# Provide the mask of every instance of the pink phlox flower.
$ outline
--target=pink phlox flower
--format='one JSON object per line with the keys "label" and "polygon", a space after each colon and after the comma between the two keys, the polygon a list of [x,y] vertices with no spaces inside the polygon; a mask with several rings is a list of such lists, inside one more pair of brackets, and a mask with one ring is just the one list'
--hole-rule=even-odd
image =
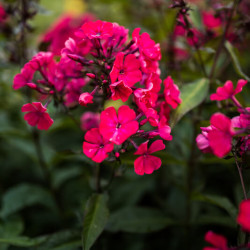
{"label": "pink phlox flower", "polygon": [[159,116],[156,110],[152,108],[147,108],[143,110],[144,113],[147,118],[147,119],[151,126],[156,127],[158,126],[159,122]]}
{"label": "pink phlox flower", "polygon": [[160,110],[159,115],[161,120],[162,117],[165,117],[167,122],[167,124],[170,118],[171,109],[169,105],[164,101],[162,102],[161,102],[160,106]]}
{"label": "pink phlox flower", "polygon": [[132,37],[135,42],[139,48],[140,52],[141,53],[145,56],[151,59],[155,60],[159,60],[161,59],[161,55],[160,46],[158,42],[156,45],[155,41],[154,41],[151,39],[149,34],[145,32],[140,35],[140,28],[137,28],[133,31],[132,36]]}
{"label": "pink phlox flower", "polygon": [[132,93],[133,92],[131,88],[126,85],[123,80],[119,80],[121,81],[115,82],[109,85],[112,95],[112,97],[111,95],[112,100],[116,100],[120,99],[124,102],[126,102],[127,101],[129,97]]}
{"label": "pink phlox flower", "polygon": [[170,125],[169,127],[167,124],[167,119],[164,117],[162,117],[159,122],[158,125],[158,130],[160,137],[164,139],[165,140],[172,140],[172,135],[170,135],[171,131]]}
{"label": "pink phlox flower", "polygon": [[81,95],[83,86],[85,86],[86,83],[83,78],[82,80],[81,78],[79,79],[73,79],[69,82],[68,82],[66,86],[65,103],[66,106],[71,106],[77,104],[80,96]]}
{"label": "pink phlox flower", "polygon": [[39,102],[34,102],[32,103],[28,103],[23,105],[21,109],[22,112],[29,112],[24,115],[24,119],[28,122],[28,124],[32,126],[36,126],[37,124],[37,128],[41,130],[45,130],[49,129],[52,124],[53,124],[53,120],[46,111],[48,110]]}
{"label": "pink phlox flower", "polygon": [[59,55],[61,51],[64,46],[65,41],[70,37],[74,38],[76,37],[74,34],[77,29],[81,27],[81,26],[84,22],[94,20],[93,16],[89,14],[79,17],[75,17],[68,14],[61,16],[49,30],[44,34],[42,38],[42,42],[49,43],[49,48],[48,46],[49,51],[53,52],[54,54]]}
{"label": "pink phlox flower", "polygon": [[203,22],[204,24],[207,29],[212,29],[221,27],[222,23],[222,21],[220,17],[215,17],[215,16],[212,12],[208,11],[204,11],[202,12],[202,16]]}
{"label": "pink phlox flower", "polygon": [[110,37],[113,35],[113,23],[98,20],[94,22],[88,22],[84,24],[81,28],[83,32],[89,39],[98,38],[102,39]]}
{"label": "pink phlox flower", "polygon": [[239,152],[241,156],[247,152],[249,152],[250,150],[250,136],[243,136],[240,141],[241,141],[240,149]]}
{"label": "pink phlox flower", "polygon": [[162,140],[157,140],[152,143],[150,147],[148,148],[148,141],[145,142],[140,145],[137,150],[134,154],[137,155],[142,155],[136,159],[134,163],[134,169],[136,174],[140,175],[147,174],[151,174],[156,170],[160,168],[161,164],[162,163],[160,158],[155,156],[152,156],[151,154],[158,151],[165,149],[165,145],[164,145]]}
{"label": "pink phlox flower", "polygon": [[[148,77],[146,81],[145,80],[145,85],[146,89],[149,89],[150,87],[152,92],[157,93],[161,90],[161,85],[162,81],[159,76],[159,75],[155,73],[150,73]],[[151,84],[152,84],[152,88],[151,88]]]}
{"label": "pink phlox flower", "polygon": [[87,92],[82,93],[79,97],[79,104],[82,106],[87,106],[87,104],[93,103],[93,96],[89,93]]}
{"label": "pink phlox flower", "polygon": [[6,12],[3,6],[2,5],[1,3],[0,6],[0,23],[3,23],[5,20],[7,16]]}
{"label": "pink phlox flower", "polygon": [[113,33],[112,37],[110,37],[104,42],[102,46],[107,56],[107,57],[112,55],[110,55],[108,49],[112,48],[116,50],[120,48],[121,48],[122,45],[124,45],[128,38],[128,32],[129,30],[124,27],[119,25],[120,24],[114,23],[113,24]]}
{"label": "pink phlox flower", "polygon": [[204,44],[205,40],[205,35],[199,30],[195,28],[189,29],[189,32],[187,34],[187,41],[190,46],[202,46],[200,45]]}
{"label": "pink phlox flower", "polygon": [[117,54],[112,70],[110,74],[111,81],[112,83],[116,82],[116,81],[118,77],[118,81],[123,80],[125,84],[129,87],[133,86],[136,82],[140,81],[142,77],[142,74],[140,70],[140,61],[132,54],[125,56],[123,52],[121,52]]}
{"label": "pink phlox flower", "polygon": [[248,199],[249,200],[245,200],[240,203],[239,212],[237,219],[238,224],[240,224],[242,228],[246,231],[250,232],[250,200]]}
{"label": "pink phlox flower", "polygon": [[99,126],[100,119],[100,115],[99,113],[95,113],[90,111],[86,112],[84,112],[80,119],[81,123],[81,128],[83,131],[87,131],[91,129],[92,128],[98,128]]}
{"label": "pink phlox flower", "polygon": [[232,118],[232,126],[235,128],[243,128],[250,129],[250,108],[249,107],[245,110],[249,113],[241,113],[240,116],[235,116],[237,117]]}
{"label": "pink phlox flower", "polygon": [[139,127],[138,121],[135,120],[136,116],[134,110],[130,109],[129,106],[123,105],[118,110],[118,115],[114,107],[110,107],[102,111],[100,121],[100,132],[103,136],[105,138],[113,142],[118,145],[123,143],[126,140],[132,135],[136,133]]}
{"label": "pink phlox flower", "polygon": [[16,90],[20,88],[25,86],[28,83],[32,83],[33,76],[34,74],[34,70],[28,65],[30,64],[25,64],[23,68],[21,69],[21,73],[20,73],[16,75],[15,76],[13,80],[13,89]]}
{"label": "pink phlox flower", "polygon": [[83,152],[86,156],[90,158],[94,161],[98,163],[102,162],[104,160],[108,157],[108,153],[112,151],[114,146],[115,145],[111,142],[103,138],[99,131],[99,128],[91,128],[85,135],[85,140],[83,143]]}
{"label": "pink phlox flower", "polygon": [[229,118],[224,115],[220,113],[215,113],[210,119],[212,130],[208,132],[208,133],[207,137],[211,148],[214,154],[219,157],[223,157],[231,151],[232,143],[232,138],[234,134],[234,132],[231,121]]}
{"label": "pink phlox flower", "polygon": [[36,54],[28,63],[31,68],[36,71],[37,70],[42,70],[46,71],[47,66],[52,63],[55,63],[53,59],[54,56],[53,53],[49,52],[40,52]]}
{"label": "pink phlox flower", "polygon": [[247,81],[242,79],[240,79],[239,81],[238,79],[237,85],[235,89],[234,88],[232,81],[228,80],[222,87],[218,87],[216,91],[216,93],[212,94],[210,97],[211,100],[215,100],[220,101],[225,100],[231,98],[232,98],[237,94],[241,92],[243,87],[247,84]]}
{"label": "pink phlox flower", "polygon": [[205,241],[206,241],[212,245],[214,246],[212,247],[204,247],[203,250],[227,250],[229,249],[227,245],[227,240],[224,236],[220,235],[217,234],[211,231],[208,231],[205,236]]}
{"label": "pink phlox flower", "polygon": [[168,76],[164,81],[164,91],[165,101],[174,108],[174,109],[178,107],[178,106],[181,102],[180,93],[178,86],[176,85],[171,77],[172,76]]}
{"label": "pink phlox flower", "polygon": [[208,139],[208,132],[213,130],[211,126],[208,127],[201,127],[202,133],[197,136],[196,138],[196,142],[199,149],[204,153],[211,153],[213,152],[210,146]]}
{"label": "pink phlox flower", "polygon": [[[149,85],[148,84],[148,89],[145,89],[139,88],[134,91],[134,95],[136,99],[136,103],[141,109],[150,108],[151,108],[155,107],[157,99],[158,99],[158,95],[153,90],[153,84],[151,81]],[[144,107],[145,105],[145,108]]]}
{"label": "pink phlox flower", "polygon": [[65,42],[65,46],[61,51],[62,58],[66,58],[67,60],[71,60],[68,56],[69,54],[74,55],[82,56],[82,57],[88,54],[91,50],[93,46],[91,42],[87,39],[82,39],[78,41],[75,40],[77,39],[70,38]]}
{"label": "pink phlox flower", "polygon": [[158,75],[160,74],[159,63],[157,60],[151,59],[147,57],[142,54],[139,57],[139,58],[141,65],[141,69],[144,73],[148,74],[153,73],[157,73]]}

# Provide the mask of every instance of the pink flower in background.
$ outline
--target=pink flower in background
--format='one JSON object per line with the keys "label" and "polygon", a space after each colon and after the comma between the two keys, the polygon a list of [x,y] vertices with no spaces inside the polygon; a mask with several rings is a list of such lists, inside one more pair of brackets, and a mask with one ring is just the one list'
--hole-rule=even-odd
{"label": "pink flower in background", "polygon": [[136,116],[134,110],[130,109],[129,106],[123,105],[125,106],[121,106],[118,110],[118,116],[114,107],[110,107],[102,111],[100,121],[100,132],[104,138],[109,140],[113,142],[118,145],[123,143],[126,140],[132,135],[136,133],[139,127],[139,123],[135,120]]}
{"label": "pink flower in background", "polygon": [[83,131],[87,131],[91,129],[92,128],[98,128],[99,126],[100,119],[100,115],[99,113],[95,113],[90,111],[86,112],[84,112],[80,119],[81,123],[81,128]]}
{"label": "pink flower in background", "polygon": [[87,106],[87,104],[93,103],[92,98],[93,100],[93,97],[90,93],[86,92],[84,93],[82,93],[79,98],[79,104],[82,106]]}
{"label": "pink flower in background", "polygon": [[126,85],[123,80],[120,80],[120,81],[110,84],[110,90],[111,88],[112,97],[111,95],[112,100],[116,100],[120,99],[124,102],[126,102],[127,101],[129,97],[132,93],[133,92],[131,88]]}
{"label": "pink flower in background", "polygon": [[227,246],[227,240],[224,236],[220,235],[217,234],[211,231],[208,231],[205,236],[205,240],[213,246],[211,247],[204,247],[203,250],[228,250],[229,248]]}
{"label": "pink flower in background", "polygon": [[4,8],[0,2],[0,23],[4,22],[7,16],[7,15]]}
{"label": "pink flower in background", "polygon": [[145,142],[140,145],[137,150],[134,154],[137,155],[142,155],[136,159],[134,163],[134,169],[136,174],[140,175],[147,174],[151,174],[156,170],[160,168],[161,164],[161,160],[159,157],[153,156],[151,154],[158,151],[165,149],[165,145],[164,145],[162,140],[157,140],[152,143],[150,147],[148,148],[148,141]]}
{"label": "pink flower in background", "polygon": [[164,81],[164,94],[166,102],[174,108],[174,109],[178,107],[178,106],[181,102],[180,93],[178,86],[174,84],[174,82],[170,75]]}
{"label": "pink flower in background", "polygon": [[13,89],[16,90],[20,88],[25,86],[28,83],[32,83],[33,76],[34,74],[34,70],[28,65],[30,64],[25,64],[25,66],[21,69],[21,73],[17,74],[14,78],[13,83]]}
{"label": "pink flower in background", "polygon": [[202,133],[203,134],[199,134],[196,138],[196,142],[199,149],[204,153],[211,153],[213,152],[210,146],[210,144],[208,138],[208,132],[213,130],[211,126],[208,127],[201,127]]}
{"label": "pink flower in background", "polygon": [[203,10],[202,15],[203,22],[206,28],[211,29],[220,27],[222,25],[222,21],[219,17],[215,17],[215,15],[211,12],[207,11],[204,11]]}
{"label": "pink flower in background", "polygon": [[113,143],[103,138],[101,134],[100,133],[98,128],[92,128],[92,129],[88,131],[85,135],[85,140],[87,140],[83,142],[83,153],[94,161],[99,163],[101,162],[108,157],[108,153],[112,151],[113,149]]}
{"label": "pink flower in background", "polygon": [[133,30],[132,37],[134,41],[139,48],[139,51],[145,56],[151,59],[156,60],[160,60],[161,58],[161,54],[160,47],[159,43],[156,44],[150,37],[148,33],[145,32],[140,35],[140,28],[137,28]]}
{"label": "pink flower in background", "polygon": [[28,122],[28,124],[32,126],[36,126],[37,124],[37,128],[41,130],[46,130],[50,128],[50,127],[53,123],[53,121],[47,112],[46,113],[47,109],[39,102],[35,102],[31,103],[28,103],[22,106],[21,111],[24,112],[29,112],[24,115],[24,119]]}
{"label": "pink flower in background", "polygon": [[89,39],[98,38],[102,39],[110,37],[113,35],[113,25],[112,23],[99,20],[98,21],[92,22],[88,22],[84,24],[81,28],[83,32]]}
{"label": "pink flower in background", "polygon": [[41,39],[41,42],[50,44],[49,45],[47,49],[57,55],[60,55],[61,51],[64,47],[65,41],[70,37],[74,39],[76,38],[75,33],[76,30],[80,28],[83,23],[94,20],[93,16],[89,14],[78,17],[75,17],[68,14],[64,15],[62,15],[52,26],[50,29],[48,29]]}
{"label": "pink flower in background", "polygon": [[243,87],[247,84],[247,81],[242,79],[240,79],[239,81],[238,79],[237,85],[235,89],[234,88],[232,81],[225,81],[227,82],[223,85],[225,86],[219,87],[217,88],[216,93],[212,94],[210,97],[211,100],[215,100],[220,101],[225,100],[231,98],[232,98],[237,94],[241,92]]}
{"label": "pink flower in background", "polygon": [[140,61],[132,54],[125,56],[123,52],[121,52],[117,54],[112,70],[110,74],[111,81],[112,83],[116,82],[117,78],[119,81],[123,80],[126,85],[130,87],[134,85],[137,82],[141,80],[142,76],[142,74],[140,70]]}
{"label": "pink flower in background", "polygon": [[212,151],[217,157],[223,157],[231,151],[232,144],[232,140],[233,136],[235,133],[233,129],[232,123],[230,119],[224,115],[220,113],[216,113],[211,117],[210,121],[212,125],[206,128],[201,128],[203,133],[197,136],[196,141],[200,150],[201,150],[205,153]]}
{"label": "pink flower in background", "polygon": [[243,230],[250,232],[250,200],[245,200],[240,203],[239,212],[237,219],[237,222],[242,226]]}
{"label": "pink flower in background", "polygon": [[237,116],[233,118],[232,119],[232,126],[235,128],[245,128],[250,129],[250,107],[249,107],[245,109],[249,113],[243,113],[243,112],[239,115],[241,116]]}

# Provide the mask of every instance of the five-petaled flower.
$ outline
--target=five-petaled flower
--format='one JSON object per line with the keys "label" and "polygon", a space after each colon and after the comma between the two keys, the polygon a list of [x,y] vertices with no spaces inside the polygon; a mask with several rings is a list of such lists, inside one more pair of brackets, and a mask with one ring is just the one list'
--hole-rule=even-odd
{"label": "five-petaled flower", "polygon": [[152,143],[150,147],[148,148],[148,141],[145,142],[140,145],[137,150],[134,154],[137,155],[142,155],[136,159],[134,163],[134,169],[136,174],[140,175],[147,174],[151,174],[156,170],[160,168],[161,164],[162,163],[160,158],[155,156],[150,155],[157,151],[159,151],[165,149],[165,145],[164,145],[162,140],[157,140]]}
{"label": "five-petaled flower", "polygon": [[226,81],[224,85],[222,87],[218,87],[216,91],[216,93],[212,94],[210,97],[211,100],[215,100],[220,101],[225,100],[231,98],[232,98],[237,94],[241,92],[243,87],[247,84],[247,81],[242,79],[240,79],[239,81],[238,79],[237,85],[235,89],[234,88],[232,81]]}
{"label": "five-petaled flower", "polygon": [[233,136],[235,133],[233,129],[232,123],[230,119],[224,115],[220,113],[215,113],[211,118],[210,123],[211,121],[211,126],[210,126],[206,128],[202,128],[203,133],[197,136],[196,141],[198,145],[199,148],[204,152],[210,152],[212,151],[215,155],[219,157],[223,157],[231,151],[232,145],[232,140]]}
{"label": "five-petaled flower", "polygon": [[36,126],[37,124],[37,128],[41,130],[46,130],[50,128],[50,127],[53,123],[53,121],[47,112],[47,108],[46,108],[39,102],[35,102],[31,103],[28,103],[23,105],[21,109],[22,112],[29,112],[24,115],[24,119],[28,122],[28,124],[32,126]]}
{"label": "five-petaled flower", "polygon": [[250,201],[249,199],[241,202],[239,209],[239,213],[237,218],[237,222],[242,226],[243,230],[250,232]]}
{"label": "five-petaled flower", "polygon": [[115,143],[116,144],[121,144],[126,140],[132,135],[136,133],[139,127],[138,121],[135,120],[136,116],[135,112],[127,106],[123,104],[118,110],[118,116],[114,107],[110,107],[102,111],[100,119],[100,132],[104,138]]}
{"label": "five-petaled flower", "polygon": [[88,22],[84,24],[81,28],[83,32],[89,39],[98,38],[102,39],[104,38],[111,37],[113,34],[113,25],[112,23],[99,20],[98,20],[94,22]]}
{"label": "five-petaled flower", "polygon": [[83,150],[84,154],[90,158],[94,161],[98,163],[102,162],[102,161],[108,157],[108,153],[112,151],[113,149],[114,144],[108,140],[103,138],[99,131],[99,128],[92,128],[92,129],[88,131],[85,135],[85,140],[87,140],[83,142]]}
{"label": "five-petaled flower", "polygon": [[117,78],[119,79],[117,80],[123,80],[126,85],[130,87],[134,85],[137,82],[141,80],[142,76],[142,74],[140,70],[140,61],[132,54],[125,56],[123,52],[121,52],[117,54],[112,70],[110,74],[111,81],[112,83],[116,82]]}

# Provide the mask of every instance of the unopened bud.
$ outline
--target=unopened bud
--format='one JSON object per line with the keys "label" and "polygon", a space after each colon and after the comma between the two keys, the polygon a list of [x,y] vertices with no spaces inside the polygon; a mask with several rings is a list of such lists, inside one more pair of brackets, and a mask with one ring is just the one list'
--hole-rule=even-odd
{"label": "unopened bud", "polygon": [[33,89],[37,89],[37,85],[34,83],[28,83],[26,84],[29,88]]}
{"label": "unopened bud", "polygon": [[91,73],[87,73],[86,76],[90,77],[88,78],[95,79],[96,78],[95,74]]}

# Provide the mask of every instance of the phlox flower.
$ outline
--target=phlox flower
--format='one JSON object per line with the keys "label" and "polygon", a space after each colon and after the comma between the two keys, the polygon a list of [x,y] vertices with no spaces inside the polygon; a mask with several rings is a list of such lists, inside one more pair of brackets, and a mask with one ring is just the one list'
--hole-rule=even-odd
{"label": "phlox flower", "polygon": [[233,129],[232,123],[230,119],[224,115],[220,113],[215,113],[211,118],[210,120],[211,126],[210,126],[206,128],[202,128],[202,134],[198,135],[196,139],[197,144],[200,150],[201,150],[205,153],[213,151],[212,152],[218,157],[223,157],[231,151],[232,144],[232,140],[233,136],[235,133]]}
{"label": "phlox flower", "polygon": [[140,70],[140,61],[132,54],[125,56],[123,52],[121,52],[117,54],[112,70],[110,73],[111,82],[114,83],[117,79],[120,80],[118,81],[123,80],[126,85],[130,87],[134,85],[137,82],[141,80],[142,76],[142,74]]}
{"label": "phlox flower", "polygon": [[250,200],[245,200],[240,203],[239,212],[237,219],[237,222],[241,225],[244,230],[250,232]]}
{"label": "phlox flower", "polygon": [[249,107],[245,109],[249,113],[241,113],[240,116],[235,116],[237,117],[232,118],[232,126],[236,128],[243,128],[250,129],[250,107]]}
{"label": "phlox flower", "polygon": [[227,250],[229,249],[227,245],[227,240],[224,236],[220,235],[217,234],[211,231],[208,231],[205,236],[205,240],[212,245],[214,246],[210,247],[204,247],[203,250]]}
{"label": "phlox flower", "polygon": [[100,133],[98,128],[92,128],[92,129],[88,131],[85,135],[85,140],[83,143],[83,152],[86,156],[90,158],[94,161],[98,163],[102,162],[102,161],[108,157],[108,153],[112,151],[113,149],[113,143],[109,141],[106,139],[104,139]]}
{"label": "phlox flower", "polygon": [[159,43],[155,44],[155,40],[154,42],[150,37],[149,34],[145,32],[140,35],[140,28],[135,28],[132,34],[132,37],[135,42],[138,46],[141,53],[142,53],[147,57],[154,60],[160,60],[161,58],[161,54],[160,47]]}
{"label": "phlox flower", "polygon": [[124,102],[126,102],[127,101],[129,97],[132,93],[133,92],[131,88],[126,85],[123,80],[120,80],[120,81],[113,83],[109,85],[112,95],[112,97],[111,95],[112,100],[116,100],[120,99]]}
{"label": "phlox flower", "polygon": [[203,22],[204,24],[207,29],[211,29],[220,27],[222,25],[222,21],[220,17],[215,17],[213,13],[208,11],[204,11],[202,12],[202,16]]}
{"label": "phlox flower", "polygon": [[232,81],[226,81],[226,82],[222,87],[218,87],[216,91],[216,93],[212,94],[210,97],[211,100],[215,100],[220,101],[225,100],[231,98],[232,98],[237,94],[241,92],[243,87],[247,84],[247,81],[242,79],[240,79],[239,81],[238,79],[237,85],[235,89],[234,88]]}
{"label": "phlox flower", "polygon": [[47,107],[46,109],[40,102],[34,102],[32,103],[28,103],[23,105],[21,109],[22,112],[29,112],[24,115],[24,119],[28,122],[28,124],[32,126],[36,126],[37,124],[37,128],[41,130],[45,130],[49,129],[52,124],[53,124],[53,120],[46,111],[47,111]]}
{"label": "phlox flower", "polygon": [[135,120],[136,116],[135,112],[127,106],[123,104],[118,110],[118,115],[114,107],[110,107],[102,111],[100,119],[100,132],[103,137],[116,144],[121,144],[126,140],[132,135],[136,133],[139,127],[138,121]]}
{"label": "phlox flower", "polygon": [[87,92],[85,92],[81,94],[79,98],[79,104],[82,106],[87,106],[87,104],[93,103],[92,98],[93,100],[93,96],[89,93]]}
{"label": "phlox flower", "polygon": [[94,22],[88,22],[84,24],[83,25],[81,28],[83,32],[89,39],[98,38],[102,39],[110,37],[113,35],[113,25],[112,23],[99,20],[98,20]]}
{"label": "phlox flower", "polygon": [[80,119],[81,123],[81,128],[83,131],[87,131],[91,129],[91,128],[95,128],[99,127],[100,118],[100,114],[98,113],[94,113],[90,111],[86,112],[84,112]]}
{"label": "phlox flower", "polygon": [[180,93],[178,86],[176,85],[171,77],[172,76],[168,76],[164,81],[164,91],[165,101],[174,108],[174,109],[178,107],[178,106],[181,102]]}
{"label": "phlox flower", "polygon": [[24,87],[27,83],[31,83],[33,78],[34,72],[34,70],[28,65],[30,64],[25,64],[25,66],[21,69],[21,73],[17,74],[14,78],[13,81],[13,89],[16,90],[22,87]]}
{"label": "phlox flower", "polygon": [[162,140],[157,140],[152,143],[150,147],[148,148],[148,141],[145,142],[140,145],[137,150],[134,154],[137,155],[142,155],[136,159],[134,163],[134,169],[136,174],[140,175],[147,174],[151,174],[156,170],[160,168],[161,164],[162,163],[160,158],[155,156],[150,155],[157,151],[159,151],[165,149],[165,145],[164,145]]}

